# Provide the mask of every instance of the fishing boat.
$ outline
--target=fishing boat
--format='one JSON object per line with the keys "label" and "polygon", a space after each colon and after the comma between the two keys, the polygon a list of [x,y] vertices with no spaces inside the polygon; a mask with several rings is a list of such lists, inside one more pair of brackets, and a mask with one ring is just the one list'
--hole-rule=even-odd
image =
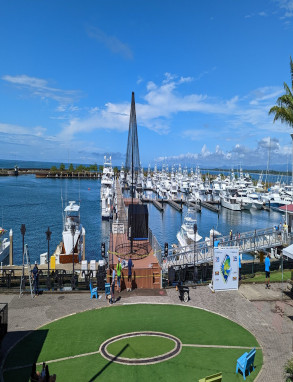
{"label": "fishing boat", "polygon": [[105,155],[104,160],[104,162],[103,173],[101,181],[101,188],[100,193],[102,205],[102,220],[108,220],[112,218],[113,207],[114,189],[114,172],[112,167],[111,156],[108,159]]}
{"label": "fishing boat", "polygon": [[10,243],[10,241],[6,238],[4,238],[2,239],[3,236],[7,231],[1,227],[0,228],[0,261],[1,263],[5,263],[9,255]]}
{"label": "fishing boat", "polygon": [[188,208],[188,210],[180,229],[176,236],[180,246],[183,247],[188,246],[194,243],[199,241],[203,238],[198,234],[196,227],[196,232],[194,232],[195,230],[194,231],[195,225],[197,228],[196,212],[194,209]]}
{"label": "fishing boat", "polygon": [[81,248],[85,231],[80,222],[80,206],[74,201],[69,201],[69,203],[64,210],[63,224],[62,241],[57,247],[55,253],[54,252],[56,264],[72,263],[73,259],[75,263],[79,263],[79,253],[81,252]]}
{"label": "fishing boat", "polygon": [[238,202],[237,201],[236,197],[232,196],[228,194],[221,193],[220,196],[221,206],[234,211],[241,211],[241,204]]}

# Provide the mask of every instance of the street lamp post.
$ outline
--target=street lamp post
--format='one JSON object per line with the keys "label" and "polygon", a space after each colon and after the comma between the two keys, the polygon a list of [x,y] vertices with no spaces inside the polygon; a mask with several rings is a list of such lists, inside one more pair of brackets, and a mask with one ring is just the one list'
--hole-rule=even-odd
{"label": "street lamp post", "polygon": [[22,247],[23,251],[21,252],[23,252],[22,261],[22,276],[24,280],[24,238],[26,231],[26,229],[25,224],[22,224],[20,229],[22,236]]}
{"label": "street lamp post", "polygon": [[49,245],[49,244],[52,232],[51,233],[49,226],[47,232],[46,230],[46,235],[48,243],[47,261],[48,267],[47,284],[48,291],[49,290],[50,290],[50,261],[49,250],[50,252]]}
{"label": "street lamp post", "polygon": [[[195,265],[195,260],[196,244],[196,238],[197,228],[197,224],[195,223],[193,227],[194,235],[194,267]],[[198,261],[198,254],[197,256],[197,263]]]}
{"label": "street lamp post", "polygon": [[75,289],[75,285],[74,268],[74,239],[76,228],[75,224],[71,225],[71,230],[73,241],[72,255],[73,267],[72,284],[72,288]]}

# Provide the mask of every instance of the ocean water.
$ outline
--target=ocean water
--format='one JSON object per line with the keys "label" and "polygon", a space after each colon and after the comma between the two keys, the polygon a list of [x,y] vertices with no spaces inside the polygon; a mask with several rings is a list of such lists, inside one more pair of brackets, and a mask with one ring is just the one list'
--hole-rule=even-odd
{"label": "ocean water", "polygon": [[31,261],[39,261],[39,257],[41,253],[47,252],[48,244],[45,233],[49,226],[52,233],[50,243],[50,254],[52,254],[62,239],[63,220],[62,212],[69,200],[80,201],[80,207],[81,222],[86,231],[86,256],[87,260],[96,259],[100,258],[100,254],[101,242],[108,242],[109,232],[109,222],[105,222],[101,220],[100,190],[100,181],[92,179],[39,179],[32,175],[22,175],[17,177],[0,177],[0,195],[1,199],[0,216],[0,223],[4,228],[8,230],[12,227],[14,235],[14,264],[21,264],[22,260],[22,238],[20,230],[21,224],[26,224],[25,244],[28,244]]}
{"label": "ocean water", "polygon": [[[48,226],[52,232],[50,244],[50,255],[62,239],[62,231],[63,227],[62,212],[69,200],[80,201],[81,222],[86,231],[86,260],[100,259],[100,250],[102,241],[106,243],[106,250],[108,247],[110,224],[101,220],[100,185],[100,180],[94,179],[57,179],[37,178],[33,175],[22,175],[17,177],[0,177],[0,196],[1,200],[0,215],[0,225],[8,230],[12,227],[14,234],[14,264],[21,264],[22,258],[22,237],[20,231],[21,223],[26,225],[25,243],[28,244],[31,261],[39,261],[40,254],[46,252],[48,244],[46,238],[46,233]],[[283,221],[283,215],[277,212],[272,212],[255,210],[239,212],[233,212],[223,208],[219,215],[202,207],[202,212],[197,214],[198,233],[204,238],[209,236],[210,229],[214,228],[224,235],[228,235],[231,228],[236,233],[271,227]],[[159,212],[153,205],[149,203],[149,226],[163,248],[165,241],[170,245],[177,242],[176,235],[180,228],[187,210],[185,206],[181,214],[166,203],[163,213]]]}

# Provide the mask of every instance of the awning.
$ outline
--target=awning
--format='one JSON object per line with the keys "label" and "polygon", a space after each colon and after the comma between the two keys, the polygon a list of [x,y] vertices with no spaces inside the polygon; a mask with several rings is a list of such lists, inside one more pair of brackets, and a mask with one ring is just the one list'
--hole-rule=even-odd
{"label": "awning", "polygon": [[292,259],[293,259],[293,244],[283,249],[283,255],[288,257]]}

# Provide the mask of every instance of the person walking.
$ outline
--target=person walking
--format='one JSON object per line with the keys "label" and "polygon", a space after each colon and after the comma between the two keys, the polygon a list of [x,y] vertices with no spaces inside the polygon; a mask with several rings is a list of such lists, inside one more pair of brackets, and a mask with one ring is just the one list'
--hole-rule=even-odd
{"label": "person walking", "polygon": [[34,289],[34,293],[36,297],[39,293],[38,287],[38,283],[39,271],[37,266],[37,262],[35,260],[35,265],[32,272],[33,273]]}
{"label": "person walking", "polygon": [[109,302],[111,304],[113,304],[115,301],[114,297],[115,287],[115,276],[116,276],[114,264],[112,266],[112,273],[111,290],[111,298]]}
{"label": "person walking", "polygon": [[266,285],[266,289],[269,289],[270,287],[270,256],[269,253],[265,259],[265,269]]}
{"label": "person walking", "polygon": [[241,277],[241,267],[242,269],[241,261],[241,257],[239,253],[239,283],[240,285]]}
{"label": "person walking", "polygon": [[116,267],[117,277],[117,290],[119,294],[121,291],[121,280],[122,266],[120,260],[120,258],[118,258],[118,262]]}
{"label": "person walking", "polygon": [[127,291],[131,291],[132,289],[132,269],[134,266],[132,261],[131,254],[130,257],[128,261],[128,286]]}
{"label": "person walking", "polygon": [[234,239],[233,238],[233,232],[231,228],[230,233],[230,240]]}

